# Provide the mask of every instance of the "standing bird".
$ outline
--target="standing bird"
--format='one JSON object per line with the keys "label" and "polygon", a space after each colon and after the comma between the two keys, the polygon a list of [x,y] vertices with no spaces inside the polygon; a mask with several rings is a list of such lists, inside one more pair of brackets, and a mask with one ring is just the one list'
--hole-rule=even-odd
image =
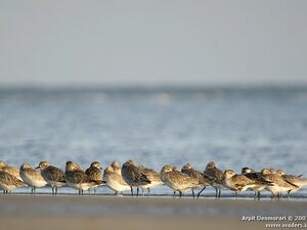
{"label": "standing bird", "polygon": [[296,186],[297,187],[293,189],[288,191],[288,197],[290,196],[290,192],[295,192],[306,186],[307,186],[307,178],[303,178],[302,175],[297,176],[293,175],[286,174],[283,170],[278,169],[277,171],[276,169],[276,174],[280,175],[285,181],[291,184]]}
{"label": "standing bird", "polygon": [[[91,180],[99,182],[102,182],[102,167],[100,162],[96,161],[92,162],[90,166],[85,172],[86,174],[90,179]],[[96,187],[92,188],[94,189],[94,193],[96,193]]]}
{"label": "standing bird", "polygon": [[161,170],[160,174],[161,176],[161,181],[165,183],[168,187],[172,189],[174,193],[174,197],[175,197],[177,190],[179,193],[180,198],[184,192],[191,189],[201,186],[201,185],[198,178],[191,177],[177,170],[174,166],[170,165],[165,165]]}
{"label": "standing bird", "polygon": [[144,172],[142,167],[140,167],[136,166],[134,162],[131,160],[129,160],[123,164],[121,171],[123,178],[125,181],[130,187],[131,191],[131,195],[133,196],[133,187],[136,187],[137,189],[137,197],[139,194],[139,189],[142,185],[143,186],[147,185],[151,183],[150,179],[148,178]]}
{"label": "standing bird", "polygon": [[140,166],[144,174],[150,181],[150,182],[151,183],[140,186],[141,190],[142,188],[142,192],[144,195],[144,190],[147,190],[148,193],[150,193],[150,189],[153,187],[159,186],[159,185],[163,184],[160,178],[160,174],[154,170],[149,168],[146,168],[142,166]]}
{"label": "standing bird", "polygon": [[[245,191],[249,189],[252,189],[259,186],[259,182],[256,181],[247,177],[248,176],[236,174],[234,170],[229,169],[224,171],[224,186],[235,192],[235,193],[237,197],[237,192],[240,192]],[[261,182],[261,185],[268,185],[271,183],[267,182]]]}
{"label": "standing bird", "polygon": [[104,170],[103,179],[106,183],[106,184],[110,189],[114,191],[116,195],[123,192],[123,191],[127,191],[130,190],[130,186],[126,183],[122,176],[121,171],[121,166],[119,162],[115,161],[113,162],[112,162],[110,166],[109,166]]}
{"label": "standing bird", "polygon": [[245,167],[241,169],[241,174],[252,180],[253,180],[258,184],[250,189],[254,191],[255,191],[255,199],[256,197],[259,199],[260,199],[261,191],[265,190],[267,187],[268,186],[272,186],[273,184],[265,179],[261,174],[260,172],[256,172],[256,171],[250,168],[246,167]]}
{"label": "standing bird", "polygon": [[182,167],[181,172],[188,175],[189,176],[198,179],[199,183],[199,186],[194,188],[192,188],[192,193],[193,197],[195,197],[194,190],[195,189],[201,188],[201,190],[197,195],[198,198],[201,194],[209,184],[209,178],[204,175],[204,174],[199,171],[195,170],[189,162]]}
{"label": "standing bird", "polygon": [[215,188],[216,192],[216,198],[221,197],[221,190],[223,186],[224,180],[224,175],[223,171],[217,168],[215,163],[214,161],[210,161],[207,165],[205,171],[204,170],[204,175],[205,175],[209,178],[211,186]]}
{"label": "standing bird", "polygon": [[0,187],[3,191],[4,194],[6,194],[17,188],[23,187],[27,185],[25,183],[14,176],[4,171],[0,171]]}
{"label": "standing bird", "polygon": [[36,188],[40,188],[46,186],[47,184],[46,180],[42,177],[41,172],[41,171],[37,169],[33,169],[30,164],[26,163],[23,163],[20,168],[20,175],[22,179],[27,185],[31,187],[31,193],[35,193]]}
{"label": "standing bird", "polygon": [[98,186],[102,184],[102,181],[95,181],[89,178],[89,177],[81,168],[77,163],[71,161],[67,161],[66,163],[65,174],[65,178],[67,185],[78,190],[79,191],[79,195],[83,195],[84,191]]}
{"label": "standing bird", "polygon": [[41,161],[36,169],[40,169],[41,170],[41,174],[42,176],[50,187],[52,188],[52,193],[53,195],[57,194],[58,190],[58,188],[63,186],[67,184],[66,183],[64,176],[64,172],[60,169],[54,166],[50,165],[49,164],[47,161]]}
{"label": "standing bird", "polygon": [[0,161],[0,171],[2,171],[6,172],[11,175],[19,179],[20,180],[22,180],[22,177],[21,179],[19,169],[13,166],[8,165],[8,164],[3,161]]}
{"label": "standing bird", "polygon": [[267,169],[265,168],[261,170],[261,172],[262,176],[268,181],[272,183],[272,186],[268,186],[266,189],[272,193],[272,199],[276,197],[279,198],[280,198],[280,194],[283,192],[287,192],[289,194],[291,191],[296,190],[300,187],[288,181],[284,180],[284,179],[280,173],[276,173],[276,171],[271,169]]}

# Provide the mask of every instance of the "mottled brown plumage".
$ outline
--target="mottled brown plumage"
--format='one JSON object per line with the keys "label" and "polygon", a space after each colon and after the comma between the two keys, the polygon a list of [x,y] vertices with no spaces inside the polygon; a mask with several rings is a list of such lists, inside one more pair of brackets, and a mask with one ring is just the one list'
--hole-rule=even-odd
{"label": "mottled brown plumage", "polygon": [[255,187],[258,184],[253,180],[252,180],[245,176],[236,174],[233,170],[227,169],[229,170],[225,170],[224,175],[224,186],[233,191],[239,192],[247,190],[247,189]]}
{"label": "mottled brown plumage", "polygon": [[91,180],[96,181],[102,181],[102,168],[100,162],[96,161],[95,161],[93,162],[92,162],[90,166],[85,172],[86,174]]}
{"label": "mottled brown plumage", "polygon": [[222,170],[216,167],[216,165],[214,161],[212,161],[208,163],[204,172],[203,173],[208,179],[209,182],[211,186],[215,188],[216,192],[216,197],[220,197],[221,195],[221,190],[223,186],[224,180],[224,174]]}
{"label": "mottled brown plumage", "polygon": [[121,171],[123,178],[127,184],[131,187],[131,193],[133,196],[133,187],[136,187],[137,189],[137,194],[138,196],[140,186],[143,186],[151,183],[150,179],[145,175],[142,168],[135,165],[135,163],[131,160],[129,160],[123,164]]}
{"label": "mottled brown plumage", "polygon": [[161,170],[160,174],[161,176],[161,181],[163,182],[174,191],[174,196],[177,190],[181,196],[184,191],[200,186],[200,182],[199,182],[198,178],[191,177],[175,169],[175,167],[171,165],[165,165]]}
{"label": "mottled brown plumage", "polygon": [[224,176],[223,171],[216,167],[216,166],[215,162],[212,161],[207,164],[206,169],[204,172],[204,174],[205,174],[210,178],[212,182],[218,185],[222,185],[223,184]]}
{"label": "mottled brown plumage", "polygon": [[201,188],[202,188],[200,192],[197,195],[198,198],[207,186],[211,184],[210,182],[211,182],[208,176],[204,174],[199,171],[195,170],[189,162],[182,167],[181,172],[186,174],[191,177],[196,178],[199,180],[199,184],[201,184],[197,187],[192,189],[192,193],[194,198],[194,189]]}
{"label": "mottled brown plumage", "polygon": [[277,195],[278,195],[283,192],[287,192],[288,193],[299,188],[299,186],[297,186],[285,180],[284,179],[283,177],[280,173],[276,173],[276,170],[268,169],[265,168],[261,170],[261,172],[262,176],[268,181],[272,183],[272,186],[268,186],[267,189],[269,191],[272,193],[272,197],[274,197]]}
{"label": "mottled brown plumage", "polygon": [[49,185],[50,185],[52,189],[52,193],[55,194],[57,193],[57,189],[62,186],[66,185],[65,177],[64,176],[64,172],[60,169],[54,166],[50,165],[49,164],[47,161],[41,161],[38,166],[37,168],[41,170],[41,174],[48,184]]}
{"label": "mottled brown plumage", "polygon": [[4,191],[2,192],[7,193],[17,188],[22,187],[27,185],[22,181],[10,174],[6,172],[2,171],[0,171],[0,188]]}
{"label": "mottled brown plumage", "polygon": [[13,166],[8,165],[8,164],[3,161],[0,161],[0,171],[2,171],[6,172],[15,177],[19,179],[20,180],[22,180],[22,177],[21,179],[19,169]]}
{"label": "mottled brown plumage", "polygon": [[260,192],[268,188],[266,187],[268,186],[272,186],[273,184],[265,179],[261,173],[262,172],[257,172],[251,168],[245,167],[241,169],[241,174],[254,181],[255,181],[256,185],[254,187],[250,188],[251,190],[255,191],[255,198],[257,195],[259,200],[260,198]]}
{"label": "mottled brown plumage", "polygon": [[242,168],[241,173],[241,174],[247,177],[252,180],[257,181],[257,182],[266,184],[267,182],[260,172],[257,172],[252,169],[246,167]]}
{"label": "mottled brown plumage", "polygon": [[203,176],[205,175],[199,171],[194,169],[190,163],[188,163],[182,167],[181,172],[186,174],[191,177],[196,178],[198,179],[201,186],[206,186],[210,185],[207,177]]}
{"label": "mottled brown plumage", "polygon": [[67,183],[67,185],[78,190],[79,190],[79,194],[83,194],[83,191],[88,190],[92,188],[94,188],[102,184],[102,181],[97,181],[93,180],[87,175],[86,174],[77,163],[71,161],[67,161],[66,163],[65,174],[65,179]]}
{"label": "mottled brown plumage", "polygon": [[163,184],[160,178],[160,174],[154,170],[149,168],[144,168],[146,167],[141,166],[142,171],[150,181],[150,183],[141,186],[142,190],[143,190],[147,189],[148,193],[150,192],[150,188],[155,187],[159,185]]}

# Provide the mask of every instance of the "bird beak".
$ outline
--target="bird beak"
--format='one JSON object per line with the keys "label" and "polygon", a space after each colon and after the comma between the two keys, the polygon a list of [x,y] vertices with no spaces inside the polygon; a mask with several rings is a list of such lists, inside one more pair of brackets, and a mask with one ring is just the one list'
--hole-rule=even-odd
{"label": "bird beak", "polygon": [[40,169],[40,167],[38,166],[34,169]]}

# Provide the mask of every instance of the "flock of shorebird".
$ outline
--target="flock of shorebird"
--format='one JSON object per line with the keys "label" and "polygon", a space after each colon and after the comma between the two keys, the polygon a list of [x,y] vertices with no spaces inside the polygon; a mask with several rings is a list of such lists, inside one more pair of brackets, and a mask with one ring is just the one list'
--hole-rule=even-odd
{"label": "flock of shorebird", "polygon": [[[65,171],[48,163],[47,161],[41,161],[36,169],[27,163],[22,164],[19,169],[0,161],[0,189],[7,193],[21,187],[30,187],[33,194],[37,188],[49,186],[52,190],[52,194],[57,194],[59,187],[67,186],[78,190],[79,194],[92,190],[96,193],[96,188],[100,186],[106,186],[115,192],[115,194],[120,194],[126,191],[131,191],[131,195],[134,196],[134,188],[136,188],[136,195],[138,196],[141,188],[143,195],[145,190],[149,193],[151,188],[160,185],[167,185],[173,192],[174,197],[178,191],[180,198],[185,191],[191,190],[193,197],[199,197],[206,187],[211,186],[216,189],[216,197],[221,197],[221,188],[227,188],[236,193],[250,190],[255,192],[255,198],[260,198],[260,192],[264,191],[268,191],[272,193],[272,198],[278,198],[284,193],[289,194],[298,190],[307,185],[307,179],[301,176],[287,175],[284,171],[279,169],[265,168],[258,172],[250,168],[246,167],[242,168],[241,174],[237,174],[234,170],[228,169],[223,171],[216,166],[214,161],[209,162],[203,172],[196,170],[188,163],[182,167],[179,172],[174,165],[164,165],[160,172],[138,165],[130,159],[121,166],[119,162],[115,161],[102,172],[102,168],[100,162],[96,161],[92,162],[89,168],[84,171],[77,163],[70,161],[66,162]],[[194,193],[197,189],[197,194]]]}

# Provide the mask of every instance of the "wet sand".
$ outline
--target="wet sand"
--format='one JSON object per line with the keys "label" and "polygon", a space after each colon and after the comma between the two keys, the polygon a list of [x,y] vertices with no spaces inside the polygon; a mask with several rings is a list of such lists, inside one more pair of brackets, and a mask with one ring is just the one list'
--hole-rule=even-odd
{"label": "wet sand", "polygon": [[189,198],[175,199],[168,197],[140,197],[136,198],[126,197],[100,196],[86,196],[64,195],[53,196],[49,195],[9,194],[10,195],[0,196],[0,229],[81,229],[117,229],[121,228],[126,229],[182,229],[197,228],[202,229],[209,228],[232,229],[264,229],[266,223],[276,223],[278,222],[258,221],[247,222],[241,220],[243,216],[289,216],[306,215],[307,205],[307,200],[303,199],[286,199],[277,201],[265,200],[257,201],[250,199],[222,199],[218,200],[211,198],[203,198],[196,200]]}

